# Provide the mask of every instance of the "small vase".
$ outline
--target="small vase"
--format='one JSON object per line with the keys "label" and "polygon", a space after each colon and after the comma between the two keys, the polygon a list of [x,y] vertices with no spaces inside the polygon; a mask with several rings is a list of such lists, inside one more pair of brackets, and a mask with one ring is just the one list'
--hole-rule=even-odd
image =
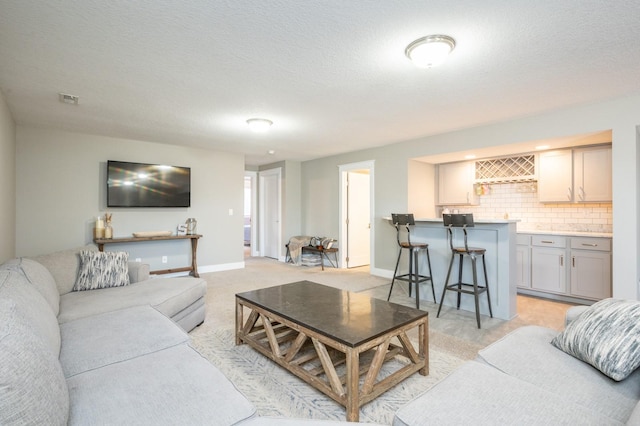
{"label": "small vase", "polygon": [[113,237],[113,230],[111,225],[107,225],[104,229],[104,238],[107,239],[112,239]]}

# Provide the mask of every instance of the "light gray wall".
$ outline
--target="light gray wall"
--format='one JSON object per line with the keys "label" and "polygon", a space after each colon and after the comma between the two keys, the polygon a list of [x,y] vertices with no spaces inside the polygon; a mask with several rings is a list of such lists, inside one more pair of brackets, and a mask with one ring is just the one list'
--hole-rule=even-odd
{"label": "light gray wall", "polygon": [[[244,261],[243,250],[243,195],[244,157],[240,155],[156,143],[18,126],[17,131],[17,186],[16,252],[18,256],[39,254],[80,246],[91,242],[93,225],[96,217],[106,212],[106,160],[115,160],[191,167],[191,208],[112,208],[114,237],[130,237],[133,232],[146,231],[175,230],[178,223],[184,223],[187,218],[194,217],[198,222],[197,232],[203,235],[198,244],[198,263],[201,271],[241,267]],[[122,250],[130,252],[130,258],[140,257],[154,269],[165,269],[188,265],[190,256],[188,241],[169,241],[107,246],[109,250]],[[166,255],[169,259],[168,264],[162,264],[160,258]]]}
{"label": "light gray wall", "polygon": [[338,235],[338,166],[355,162],[375,160],[375,233],[372,237],[375,245],[371,268],[374,274],[387,275],[393,268],[397,254],[392,229],[382,218],[394,211],[406,211],[409,205],[408,192],[409,160],[416,157],[536,140],[607,130],[613,130],[613,203],[614,207],[613,248],[613,296],[621,298],[638,298],[638,283],[640,275],[637,259],[640,234],[638,225],[639,199],[638,190],[640,181],[637,173],[638,157],[638,126],[640,119],[636,112],[640,110],[640,96],[629,96],[595,104],[583,105],[511,121],[417,139],[400,143],[302,163],[302,191],[303,231],[314,228],[331,235]]}
{"label": "light gray wall", "polygon": [[15,187],[16,179],[16,127],[12,117],[1,92],[0,93],[0,263],[1,263],[15,256],[15,242],[16,234],[15,230],[16,208],[16,191]]}

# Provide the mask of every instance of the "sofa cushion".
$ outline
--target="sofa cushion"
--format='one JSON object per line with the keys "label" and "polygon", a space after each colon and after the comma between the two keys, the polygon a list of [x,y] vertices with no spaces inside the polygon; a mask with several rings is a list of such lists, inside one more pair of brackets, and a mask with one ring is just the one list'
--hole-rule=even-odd
{"label": "sofa cushion", "polygon": [[76,281],[77,274],[79,267],[79,252],[85,250],[97,251],[99,249],[94,244],[67,250],[59,251],[43,255],[32,257],[32,259],[45,266],[50,272],[54,278],[60,295],[71,292]]}
{"label": "sofa cushion", "polygon": [[496,369],[475,361],[469,361],[424,393],[415,398],[396,412],[393,421],[393,426],[448,425],[575,425],[620,425],[624,423],[613,420],[588,408],[569,403],[553,394],[533,385],[503,373]]}
{"label": "sofa cushion", "polygon": [[59,294],[55,280],[47,268],[43,265],[31,259],[25,258],[16,258],[8,261],[3,264],[0,269],[12,269],[21,272],[26,278],[30,284],[34,286],[47,301],[55,315],[57,316],[59,312]]}
{"label": "sofa cushion", "polygon": [[81,251],[79,254],[80,260],[80,264],[76,281],[72,291],[78,291],[91,290],[129,285],[130,283],[128,271],[128,253],[124,252],[109,252]]}
{"label": "sofa cushion", "polygon": [[188,341],[189,337],[183,330],[162,314],[150,306],[139,306],[101,314],[61,324],[61,335],[64,343],[60,353],[60,361],[66,377],[72,376],[87,371],[171,347]]}
{"label": "sofa cushion", "polygon": [[47,344],[50,351],[57,357],[60,351],[61,340],[59,326],[56,317],[48,304],[37,289],[28,282],[26,277],[20,272],[9,270],[2,270],[0,273],[0,299],[5,299],[14,301],[32,326],[34,330]]}
{"label": "sofa cushion", "polygon": [[479,359],[509,375],[530,383],[555,395],[558,401],[577,404],[587,409],[593,410],[624,423],[637,403],[640,395],[640,372],[633,373],[626,381],[616,382],[588,364],[576,359],[551,345],[551,340],[559,333],[548,328],[535,326],[525,326],[517,329],[478,353]]}
{"label": "sofa cushion", "polygon": [[10,300],[0,299],[0,424],[19,424],[66,425],[69,411],[69,395],[61,367],[56,356],[49,350],[48,346],[36,332],[17,304]]}
{"label": "sofa cushion", "polygon": [[171,318],[206,294],[206,281],[197,278],[183,277],[175,278],[157,278],[121,287],[69,293],[61,296],[58,321],[62,323],[100,313],[108,312],[134,306],[151,305],[167,317]]}
{"label": "sofa cushion", "polygon": [[69,425],[85,425],[99,418],[101,424],[153,425],[208,424],[232,425],[255,414],[255,408],[217,368],[185,343],[160,351],[73,376],[68,381],[71,404]]}
{"label": "sofa cushion", "polygon": [[617,381],[623,380],[640,366],[640,301],[631,300],[605,299],[594,304],[568,325],[565,330],[553,339],[551,343],[558,348],[571,355],[594,366],[608,376]]}

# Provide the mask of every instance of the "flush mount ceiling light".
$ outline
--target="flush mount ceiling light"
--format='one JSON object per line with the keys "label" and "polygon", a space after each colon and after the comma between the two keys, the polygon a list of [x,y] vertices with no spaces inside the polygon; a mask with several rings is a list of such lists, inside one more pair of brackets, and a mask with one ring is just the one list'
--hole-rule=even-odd
{"label": "flush mount ceiling light", "polygon": [[430,68],[442,64],[455,47],[455,40],[449,36],[443,35],[430,35],[416,40],[409,44],[405,50],[405,55],[417,66],[421,68]]}
{"label": "flush mount ceiling light", "polygon": [[59,101],[63,103],[75,105],[78,105],[79,101],[79,97],[75,95],[67,94],[63,93],[59,93]]}
{"label": "flush mount ceiling light", "polygon": [[250,129],[254,132],[258,133],[262,133],[267,132],[273,123],[271,120],[260,118],[251,118],[246,121]]}

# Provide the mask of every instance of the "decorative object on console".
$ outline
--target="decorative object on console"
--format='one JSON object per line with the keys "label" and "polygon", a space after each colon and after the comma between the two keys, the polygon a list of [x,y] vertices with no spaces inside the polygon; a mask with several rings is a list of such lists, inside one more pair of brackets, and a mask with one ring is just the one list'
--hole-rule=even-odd
{"label": "decorative object on console", "polygon": [[94,238],[104,238],[105,234],[104,222],[102,216],[98,216],[96,219],[94,230]]}
{"label": "decorative object on console", "polygon": [[186,225],[186,234],[188,235],[192,235],[196,234],[197,226],[197,220],[194,218],[188,218],[185,223]]}
{"label": "decorative object on console", "polygon": [[104,238],[108,239],[112,239],[113,237],[113,229],[111,224],[112,220],[112,214],[110,213],[105,213],[105,223],[104,234]]}
{"label": "decorative object on console", "polygon": [[170,236],[172,233],[172,231],[141,231],[139,232],[135,232],[134,231],[133,236],[139,238],[153,237],[157,237]]}
{"label": "decorative object on console", "polygon": [[554,338],[551,342],[554,346],[570,355],[591,365],[614,380],[619,381],[623,380],[640,366],[640,302],[634,300],[604,299],[591,306],[577,318],[568,325],[564,331]]}
{"label": "decorative object on console", "polygon": [[177,230],[176,235],[181,236],[187,235],[187,227],[186,223],[182,223],[177,225]]}
{"label": "decorative object on console", "polygon": [[80,263],[77,278],[72,291],[79,291],[124,286],[130,284],[128,272],[128,253],[124,252],[100,252],[83,250],[79,253]]}

